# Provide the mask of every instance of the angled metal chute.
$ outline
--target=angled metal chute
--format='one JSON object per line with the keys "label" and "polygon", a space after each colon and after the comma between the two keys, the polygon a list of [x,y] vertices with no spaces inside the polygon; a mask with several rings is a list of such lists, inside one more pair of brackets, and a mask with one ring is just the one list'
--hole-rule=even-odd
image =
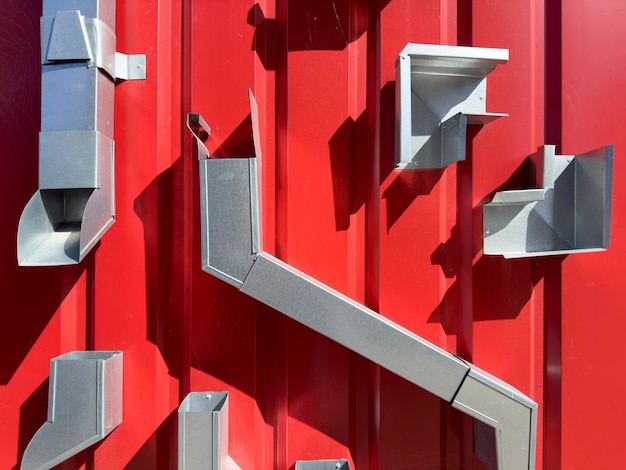
{"label": "angled metal chute", "polygon": [[[477,453],[490,469],[529,470],[535,467],[537,404],[516,389],[455,356],[264,251],[260,245],[258,175],[254,157],[240,159],[200,160],[203,269],[237,287],[243,292],[418,386],[449,402],[452,406],[477,419]],[[189,126],[198,141],[199,155],[208,157],[203,138],[209,134],[197,127],[198,119],[192,116]],[[252,107],[256,106],[251,94]]]}
{"label": "angled metal chute", "polygon": [[48,418],[31,439],[22,458],[20,470],[44,470],[52,468],[83,450],[102,440],[122,422],[122,399],[123,353],[119,351],[75,351],[51,359],[48,408]]}

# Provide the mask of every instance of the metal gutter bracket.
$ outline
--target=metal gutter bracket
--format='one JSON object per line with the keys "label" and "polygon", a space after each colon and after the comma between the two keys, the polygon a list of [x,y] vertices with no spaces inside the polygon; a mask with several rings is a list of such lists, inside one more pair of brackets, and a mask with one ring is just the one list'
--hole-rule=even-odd
{"label": "metal gutter bracket", "polygon": [[122,397],[123,353],[118,351],[108,352],[99,352],[73,352],[51,359],[49,389],[48,418],[31,439],[24,453],[21,464],[21,470],[38,470],[49,469],[103,439],[122,422]]}
{"label": "metal gutter bracket", "polygon": [[178,470],[239,470],[240,468],[228,454],[228,392],[192,392],[185,397],[178,410]]}
{"label": "metal gutter bracket", "polygon": [[113,110],[115,79],[145,79],[145,55],[126,56],[115,51],[115,2],[100,0],[85,0],[80,2],[81,10],[77,10],[75,0],[44,0],[41,22],[42,77],[41,130],[39,137],[39,188],[25,206],[19,221],[17,241],[18,263],[23,266],[44,266],[78,264],[115,221]]}
{"label": "metal gutter bracket", "polygon": [[[483,422],[491,434],[483,432],[479,434],[498,438],[477,440],[477,454],[487,461],[490,455],[497,455],[493,469],[532,470],[535,464],[537,405],[513,387],[487,375],[473,366],[370,309],[263,251],[259,236],[260,217],[254,208],[259,206],[257,165],[252,165],[248,159],[213,160],[216,165],[206,165],[207,160],[200,160],[200,178],[203,258],[202,262],[204,270],[240,289],[244,293],[355,352],[412,383],[430,392],[477,419],[479,432]],[[207,153],[195,127],[199,154]],[[201,122],[197,117],[190,122]]]}
{"label": "metal gutter bracket", "polygon": [[399,54],[396,65],[396,169],[439,169],[465,159],[467,125],[484,125],[508,114],[486,113],[486,96],[487,76],[497,65],[508,62],[508,49],[480,48],[407,43]]}
{"label": "metal gutter bracket", "polygon": [[610,245],[613,146],[607,146],[579,155],[556,155],[554,145],[545,145],[531,159],[535,171],[530,186],[540,186],[540,189],[526,189],[497,192],[490,203],[483,206],[483,225],[484,253],[488,255],[501,255],[507,258],[515,258],[605,251]]}

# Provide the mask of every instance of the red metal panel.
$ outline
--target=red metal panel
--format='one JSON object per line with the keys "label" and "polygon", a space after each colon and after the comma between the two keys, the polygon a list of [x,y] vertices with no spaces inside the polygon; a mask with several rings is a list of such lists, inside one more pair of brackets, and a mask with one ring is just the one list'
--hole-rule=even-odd
{"label": "red metal panel", "polygon": [[[380,77],[380,219],[369,222],[377,227],[380,240],[380,312],[384,315],[435,343],[456,353],[455,338],[456,326],[452,329],[443,328],[442,324],[453,322],[451,313],[457,309],[451,305],[453,294],[445,295],[453,281],[447,276],[458,252],[455,246],[444,247],[456,216],[455,167],[442,170],[410,171],[393,170],[394,150],[395,62],[398,54],[407,42],[422,43],[456,42],[449,30],[457,31],[457,19],[441,16],[447,5],[437,1],[419,3],[394,0],[380,10],[380,63],[378,73]],[[380,388],[380,460],[378,468],[414,468],[456,467],[460,465],[461,432],[457,414],[443,401],[385,371],[381,371]]]}
{"label": "red metal panel", "polygon": [[2,268],[0,279],[0,296],[2,300],[0,332],[0,467],[9,468],[18,465],[21,455],[32,435],[46,418],[47,392],[47,379],[49,372],[49,358],[71,349],[85,347],[85,288],[93,263],[54,271],[43,269],[24,270],[16,265],[16,235],[18,222],[22,209],[37,187],[37,134],[39,129],[40,97],[39,18],[41,14],[41,2],[26,1],[18,3],[2,1],[0,5],[0,65],[3,71],[0,80],[0,140],[2,144],[0,182],[0,193],[4,201],[5,219],[0,226],[0,264]]}
{"label": "red metal panel", "polygon": [[181,344],[181,297],[177,293],[176,263],[180,260],[176,251],[179,199],[176,194],[176,180],[180,172],[180,136],[182,125],[180,102],[181,73],[180,42],[181,2],[160,0],[149,2],[117,2],[117,49],[130,53],[145,53],[147,57],[147,80],[139,82],[125,82],[117,85],[115,111],[117,221],[95,254],[96,272],[93,285],[92,348],[101,350],[120,349],[124,351],[124,413],[122,425],[94,451],[94,466],[114,468],[169,468],[176,463],[174,414],[180,400],[179,381],[183,379]]}
{"label": "red metal panel", "polygon": [[[257,313],[258,306],[251,300],[234,289],[200,270],[199,219],[197,186],[197,163],[192,162],[194,193],[193,256],[191,262],[193,299],[190,338],[191,357],[190,386],[193,391],[229,391],[230,448],[233,459],[243,468],[266,468],[264,451],[271,455],[272,440],[266,440],[266,432],[263,420],[263,386],[265,342],[262,332],[268,330],[271,337],[275,334],[263,323],[267,320]],[[221,2],[191,1],[189,101],[186,111],[201,112],[211,127],[211,136],[207,142],[210,151],[215,158],[249,156],[253,154],[248,88],[255,89],[256,44],[263,42],[264,32],[259,32],[258,23],[262,23],[265,12],[253,1]],[[259,96],[262,113],[266,113],[264,93]]]}
{"label": "red metal panel", "polygon": [[[474,282],[473,295],[473,362],[515,386],[538,402],[543,412],[544,328],[543,260],[508,260],[495,256],[481,255],[482,207],[496,190],[528,187],[529,177],[528,156],[534,153],[544,142],[544,2],[532,0],[508,2],[475,2],[473,13],[473,46],[506,47],[510,52],[510,61],[489,76],[488,93],[488,109],[507,111],[511,115],[483,128],[473,141],[473,206],[474,210],[473,273]],[[540,412],[537,453],[541,456],[542,442],[542,421]],[[543,468],[542,461],[537,459],[537,469]]]}
{"label": "red metal panel", "polygon": [[[307,268],[307,272],[342,291],[358,289],[360,272],[347,262],[357,262],[358,256],[348,250],[349,240],[363,235],[354,213],[350,191],[358,190],[360,173],[351,171],[362,156],[353,150],[351,137],[355,131],[357,119],[363,105],[363,77],[357,73],[361,65],[353,61],[364,43],[359,38],[358,23],[351,23],[352,9],[357,8],[357,2],[286,1],[278,4],[281,39],[285,44],[279,64],[278,113],[279,136],[277,185],[284,185],[277,197],[277,238],[279,256],[297,267]],[[297,460],[313,460],[327,458],[350,458],[348,447],[350,440],[349,388],[350,360],[347,350],[288,320],[284,327],[285,336],[278,339],[286,344],[284,424],[287,441],[283,443],[287,468]]]}
{"label": "red metal panel", "polygon": [[[488,201],[495,190],[528,187],[528,167],[524,166],[527,156],[535,152],[543,143],[543,26],[542,2],[519,2],[503,5],[492,3],[475,7],[474,14],[473,42],[475,46],[505,47],[510,50],[510,61],[489,76],[488,97],[490,109],[506,110],[511,116],[484,127],[473,141],[473,207],[475,212],[473,237],[474,265],[474,355],[477,363],[530,394],[540,393],[541,388],[533,389],[535,367],[542,368],[541,306],[535,297],[537,293],[533,262],[528,260],[505,260],[499,257],[481,255],[481,205]],[[517,25],[523,33],[509,34],[513,25]]]}
{"label": "red metal panel", "polygon": [[171,275],[173,262],[177,261],[174,245],[175,224],[179,222],[175,212],[176,197],[172,198],[182,125],[180,105],[180,3],[165,1],[143,2],[118,2],[117,38],[119,51],[147,54],[148,78],[145,82],[125,82],[116,87],[117,222],[90,256],[78,267],[40,268],[17,268],[15,258],[15,231],[21,210],[36,187],[40,72],[39,29],[41,2],[1,2],[3,51],[6,55],[2,82],[2,111],[16,113],[14,120],[2,118],[1,133],[6,159],[3,163],[5,200],[12,201],[6,235],[2,233],[3,298],[3,318],[3,322],[2,385],[0,392],[2,430],[0,468],[18,468],[24,447],[46,418],[48,364],[52,357],[76,349],[124,349],[124,423],[103,443],[62,464],[59,468],[170,468],[175,465],[176,433],[168,418],[179,402],[180,355],[179,298],[175,295],[178,288]]}
{"label": "red metal panel", "polygon": [[621,443],[621,428],[626,416],[626,409],[618,398],[626,386],[626,381],[618,369],[624,354],[622,349],[625,305],[622,293],[623,283],[621,274],[626,256],[624,244],[624,189],[621,182],[625,176],[622,160],[626,140],[620,120],[620,108],[626,97],[623,84],[626,68],[623,58],[623,45],[626,41],[626,34],[620,20],[626,13],[624,2],[607,0],[591,4],[584,2],[562,2],[562,150],[564,154],[585,152],[590,149],[610,144],[614,144],[613,203],[611,248],[605,253],[569,257],[562,263],[562,385],[561,455],[562,469],[622,468],[626,463]]}
{"label": "red metal panel", "polygon": [[[625,385],[617,372],[621,320],[591,317],[589,312],[620,312],[618,267],[623,256],[621,188],[615,184],[612,246],[608,252],[547,260],[507,260],[482,255],[481,207],[496,190],[528,186],[526,158],[550,137],[563,153],[578,153],[614,142],[617,157],[614,178],[619,183],[621,138],[617,108],[626,99],[620,85],[624,72],[616,46],[626,41],[618,20],[626,14],[620,0],[557,3],[547,9],[540,0],[432,0],[324,1],[281,0],[212,2],[188,0],[118,1],[118,50],[147,54],[147,81],[119,83],[115,94],[117,222],[87,259],[78,267],[18,268],[15,259],[15,234],[20,212],[36,187],[39,102],[39,2],[0,0],[0,140],[2,147],[0,185],[8,221],[0,227],[2,322],[0,330],[0,468],[16,468],[26,444],[45,418],[49,359],[72,349],[119,349],[124,351],[124,421],[102,444],[72,459],[61,468],[175,468],[177,451],[176,407],[188,391],[225,390],[230,391],[230,448],[233,459],[244,469],[291,468],[298,459],[347,458],[355,468],[483,468],[474,455],[471,422],[449,405],[256,302],[200,270],[197,167],[183,122],[187,111],[202,113],[213,129],[208,145],[215,158],[245,156],[253,152],[247,89],[252,88],[259,103],[263,163],[264,249],[437,344],[470,360],[514,385],[541,403],[545,423],[540,424],[538,468],[618,468],[623,462],[617,438],[624,411],[610,395]],[[395,59],[407,41],[509,48],[511,60],[489,76],[489,109],[511,114],[470,135],[467,161],[443,170],[400,172],[393,169]]]}

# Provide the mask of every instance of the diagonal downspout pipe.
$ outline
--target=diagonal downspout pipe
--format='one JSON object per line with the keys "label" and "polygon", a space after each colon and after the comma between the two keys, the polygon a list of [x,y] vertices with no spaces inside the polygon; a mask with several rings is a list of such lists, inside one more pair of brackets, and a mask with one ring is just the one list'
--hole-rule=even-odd
{"label": "diagonal downspout pipe", "polygon": [[450,403],[454,407],[475,418],[476,453],[490,470],[531,470],[535,468],[537,404],[513,387],[453,355],[315,279],[263,251],[260,236],[261,215],[259,206],[258,173],[260,154],[257,140],[258,124],[256,102],[250,92],[252,126],[254,134],[256,158],[211,159],[204,143],[211,131],[199,114],[188,115],[188,126],[196,138],[200,163],[200,190],[203,270],[236,287],[252,297]]}

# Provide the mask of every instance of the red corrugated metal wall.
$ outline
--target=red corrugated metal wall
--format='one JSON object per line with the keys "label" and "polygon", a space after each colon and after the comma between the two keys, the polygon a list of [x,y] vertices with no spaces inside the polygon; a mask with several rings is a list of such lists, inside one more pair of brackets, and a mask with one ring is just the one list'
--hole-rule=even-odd
{"label": "red corrugated metal wall", "polygon": [[[626,409],[619,401],[626,384],[619,369],[626,303],[621,295],[619,271],[625,257],[621,152],[626,144],[618,112],[624,102],[625,7],[620,0],[577,1],[498,0],[212,0],[117,0],[118,51],[147,54],[148,80],[117,84],[115,116],[117,222],[78,267],[22,268],[16,262],[16,229],[22,209],[37,186],[37,137],[40,108],[39,21],[42,1],[0,1],[0,187],[5,219],[0,226],[0,468],[16,469],[29,439],[46,418],[49,359],[75,349],[124,350],[124,421],[105,441],[60,465],[62,469],[175,468],[177,455],[176,407],[189,391],[225,390],[230,392],[230,455],[243,469],[292,468],[297,459],[347,458],[354,469],[483,469],[474,454],[471,421],[442,401],[201,272],[197,165],[184,121],[186,112],[201,112],[213,129],[208,146],[215,156],[243,156],[251,152],[247,89],[252,88],[259,103],[263,165],[264,249],[442,347],[469,360],[520,389],[540,404],[537,469],[621,469],[626,463],[619,440]],[[556,144],[558,153],[575,154],[609,144],[615,145],[612,244],[607,253],[515,260],[482,255],[482,205],[498,190],[527,186],[526,157],[545,143]],[[406,42],[507,48],[511,59],[489,76],[488,109],[511,114],[468,136],[468,159],[443,170],[394,171],[395,58]]]}

